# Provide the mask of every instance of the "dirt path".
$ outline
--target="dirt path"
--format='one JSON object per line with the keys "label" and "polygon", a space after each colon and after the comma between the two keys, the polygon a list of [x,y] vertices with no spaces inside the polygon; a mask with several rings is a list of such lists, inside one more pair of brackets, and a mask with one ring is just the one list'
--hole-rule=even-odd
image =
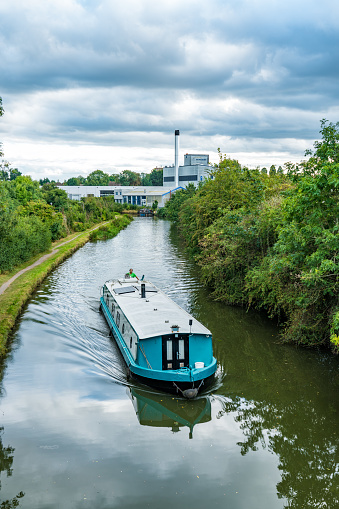
{"label": "dirt path", "polygon": [[[81,232],[73,238],[61,243],[56,247],[49,253],[44,255],[32,264],[16,273],[16,274],[0,287],[0,295],[2,295],[5,291],[11,284],[14,281],[20,276],[31,269],[39,265],[52,256],[56,253],[60,247],[70,242],[71,242],[84,233],[85,232]],[[89,230],[89,232],[93,231],[99,228],[105,224],[109,224],[106,222]]]}

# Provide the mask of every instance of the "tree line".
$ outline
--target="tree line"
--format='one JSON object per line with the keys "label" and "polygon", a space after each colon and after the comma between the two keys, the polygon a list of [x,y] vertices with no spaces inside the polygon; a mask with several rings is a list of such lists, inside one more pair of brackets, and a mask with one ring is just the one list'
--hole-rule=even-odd
{"label": "tree line", "polygon": [[[82,185],[93,186],[106,186],[110,185],[133,186],[163,186],[163,168],[155,168],[148,174],[134,172],[130,170],[125,170],[118,174],[111,174],[106,173],[101,170],[96,170],[92,172],[86,177],[80,175],[77,177],[72,177],[66,180],[64,180],[63,185],[76,186]],[[40,185],[51,182],[48,178],[40,179]]]}
{"label": "tree line", "polygon": [[313,150],[305,151],[306,159],[297,164],[287,163],[284,172],[263,172],[242,167],[237,161],[220,154],[220,162],[212,172],[213,179],[206,181],[197,188],[192,185],[174,194],[160,214],[176,223],[192,254],[201,268],[203,282],[212,288],[214,297],[227,303],[265,309],[271,317],[277,316],[283,324],[283,340],[309,346],[327,345],[339,354],[339,308],[338,295],[339,247],[339,122],[334,124],[322,119],[320,132],[323,139],[315,142]]}
{"label": "tree line", "polygon": [[0,273],[11,269],[17,265],[28,260],[37,254],[48,249],[53,241],[60,239],[73,232],[84,231],[99,222],[113,220],[116,214],[122,212],[123,205],[115,203],[114,198],[110,196],[101,198],[90,197],[84,198],[80,201],[69,200],[66,192],[58,187],[55,183],[46,183],[41,187],[38,182],[33,180],[28,176],[19,176],[13,180],[0,181],[0,237],[1,241],[0,260]]}

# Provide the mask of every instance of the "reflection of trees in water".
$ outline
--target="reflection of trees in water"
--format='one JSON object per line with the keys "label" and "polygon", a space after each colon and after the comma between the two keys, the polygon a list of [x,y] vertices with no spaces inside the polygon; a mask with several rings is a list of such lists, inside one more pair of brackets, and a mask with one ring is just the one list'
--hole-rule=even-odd
{"label": "reflection of trees in water", "polygon": [[[2,473],[2,472],[6,472],[7,476],[8,477],[12,475],[12,471],[13,457],[14,448],[10,447],[11,446],[4,447],[2,443],[1,434],[2,436],[4,427],[0,427],[0,478]],[[21,492],[11,500],[7,500],[3,501],[0,505],[0,509],[13,509],[19,506],[19,499],[23,497],[25,493]],[[0,479],[0,491],[1,489],[1,477]]]}
{"label": "reflection of trees in water", "polygon": [[24,495],[23,491],[22,493],[21,491],[17,496],[10,500],[3,501],[0,506],[0,509],[13,509],[19,506],[20,502],[20,500]]}
{"label": "reflection of trees in water", "polygon": [[[6,472],[8,477],[12,475],[12,471],[13,457],[14,448],[10,447],[11,446],[5,447],[4,447],[2,443],[1,436],[3,433],[3,427],[1,427],[0,430],[0,476],[2,472]],[[1,479],[0,481],[0,490],[1,488]]]}
{"label": "reflection of trees in water", "polygon": [[270,404],[266,402],[248,401],[238,397],[228,398],[221,396],[215,396],[222,406],[216,417],[220,418],[227,413],[236,412],[236,419],[245,437],[244,441],[239,443],[241,455],[245,455],[250,451],[258,450],[260,443],[262,448],[266,448],[277,456],[280,462],[281,480],[277,485],[277,494],[279,498],[285,498],[287,502],[284,508],[297,509],[335,508],[339,506],[339,454],[338,439],[336,427],[337,417],[334,412],[330,419],[316,411],[311,401],[300,401],[279,408],[277,404]]}
{"label": "reflection of trees in water", "polygon": [[[2,441],[2,436],[4,429],[3,427],[0,427],[0,492],[1,490],[1,476],[4,471],[9,478],[12,474],[13,458],[14,448],[9,446],[4,447]],[[0,505],[0,509],[13,509],[19,506],[20,500],[24,495],[22,491],[17,495],[13,499],[9,500],[2,501]],[[4,396],[4,391],[2,382],[8,359],[11,354],[11,351],[7,357],[1,359],[0,364],[0,398]]]}

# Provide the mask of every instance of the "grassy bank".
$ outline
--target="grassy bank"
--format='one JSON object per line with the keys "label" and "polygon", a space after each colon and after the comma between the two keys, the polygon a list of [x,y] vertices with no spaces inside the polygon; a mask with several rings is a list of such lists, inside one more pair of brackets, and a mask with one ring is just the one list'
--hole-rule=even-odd
{"label": "grassy bank", "polygon": [[[5,354],[7,350],[7,343],[11,331],[24,306],[34,291],[47,275],[63,261],[89,240],[92,240],[95,232],[99,232],[98,238],[107,238],[106,231],[110,232],[109,237],[112,237],[128,225],[131,219],[125,216],[117,216],[111,223],[107,223],[97,226],[79,234],[75,233],[53,244],[52,249],[35,257],[29,261],[7,274],[0,275],[0,286],[7,282],[16,274],[25,269],[42,258],[42,262],[26,271],[13,281],[0,297],[0,356]],[[104,234],[101,236],[101,230]]]}

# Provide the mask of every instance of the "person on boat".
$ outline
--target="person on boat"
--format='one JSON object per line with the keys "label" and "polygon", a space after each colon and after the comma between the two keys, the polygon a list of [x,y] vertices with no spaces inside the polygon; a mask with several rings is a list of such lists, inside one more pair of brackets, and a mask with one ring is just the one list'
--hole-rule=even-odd
{"label": "person on boat", "polygon": [[136,278],[138,281],[139,279],[133,271],[132,267],[130,270],[129,268],[129,271],[128,276],[132,278]]}

